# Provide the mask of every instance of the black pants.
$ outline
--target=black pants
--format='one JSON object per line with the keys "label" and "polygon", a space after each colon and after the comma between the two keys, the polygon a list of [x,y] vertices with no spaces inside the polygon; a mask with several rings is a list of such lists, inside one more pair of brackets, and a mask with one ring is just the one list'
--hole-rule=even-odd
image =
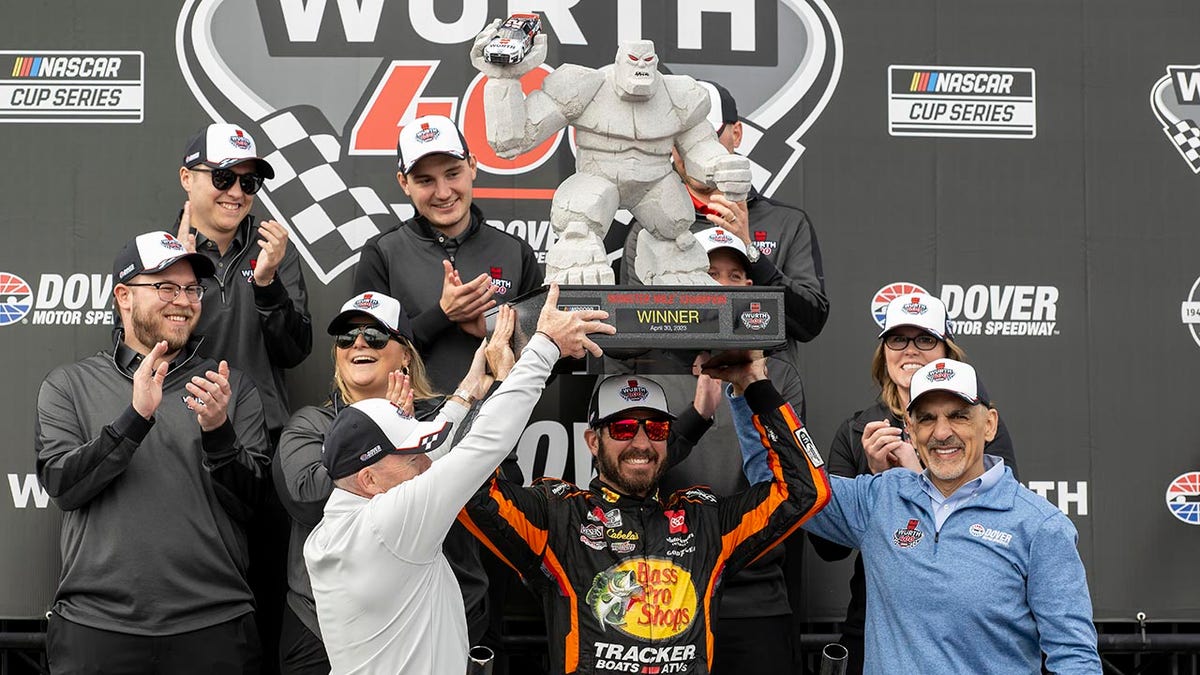
{"label": "black pants", "polygon": [[714,627],[714,660],[711,672],[716,675],[751,672],[760,673],[796,673],[793,649],[791,615],[769,617],[733,619],[718,619]]}
{"label": "black pants", "polygon": [[285,604],[283,611],[279,648],[280,672],[284,675],[328,675],[332,670],[322,640],[302,623],[291,608]]}
{"label": "black pants", "polygon": [[253,614],[248,613],[233,620],[195,631],[167,636],[141,636],[102,630],[67,621],[57,614],[52,614],[47,629],[47,656],[51,674],[75,675],[228,674],[258,675],[260,667],[260,647]]}

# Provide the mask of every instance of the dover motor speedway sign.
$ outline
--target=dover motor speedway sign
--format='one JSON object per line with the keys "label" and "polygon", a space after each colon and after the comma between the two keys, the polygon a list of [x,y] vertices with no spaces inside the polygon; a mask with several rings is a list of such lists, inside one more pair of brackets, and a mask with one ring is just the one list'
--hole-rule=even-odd
{"label": "dover motor speedway sign", "polygon": [[[546,213],[555,188],[574,162],[571,133],[560,133],[514,161],[498,158],[486,144],[482,99],[483,77],[469,65],[469,43],[491,19],[509,14],[506,3],[464,0],[451,10],[430,0],[335,2],[328,0],[187,0],[179,15],[175,42],[180,69],[195,99],[213,120],[239,124],[250,130],[278,173],[258,195],[263,204],[294,233],[294,241],[317,277],[325,284],[353,265],[365,241],[413,213],[395,182],[395,144],[399,128],[419,115],[443,114],[457,120],[480,163],[474,198],[504,200],[517,212]],[[540,12],[551,43],[547,64],[522,78],[527,92],[558,65],[571,62],[596,68],[612,61],[618,39],[654,39],[666,71],[719,80],[734,92],[747,130],[740,151],[753,161],[756,185],[769,196],[791,172],[804,149],[799,140],[828,103],[841,69],[841,35],[834,17],[822,0],[733,0],[655,3],[584,0],[573,3],[535,3],[520,9]],[[535,220],[521,231],[539,252],[549,244],[549,228]]]}

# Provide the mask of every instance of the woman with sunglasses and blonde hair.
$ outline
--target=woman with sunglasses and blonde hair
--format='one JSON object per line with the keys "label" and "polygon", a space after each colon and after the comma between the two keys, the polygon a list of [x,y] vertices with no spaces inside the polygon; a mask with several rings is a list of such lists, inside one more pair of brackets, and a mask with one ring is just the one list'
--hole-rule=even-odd
{"label": "woman with sunglasses and blonde hair", "polygon": [[[911,294],[891,300],[887,308],[884,325],[871,363],[871,377],[880,388],[880,396],[874,405],[857,412],[839,425],[830,447],[830,457],[826,467],[829,474],[850,477],[881,472],[901,465],[901,457],[916,457],[915,453],[904,430],[905,412],[910,401],[910,387],[913,374],[927,363],[943,357],[966,362],[966,354],[954,341],[949,329],[945,304],[938,298],[924,294]],[[848,673],[861,674],[863,665],[863,635],[866,607],[866,581],[861,556],[857,556],[850,584],[851,595],[840,643],[850,651]],[[1017,469],[1011,439],[1001,418],[994,439],[985,445],[985,452],[1002,458],[1016,476]],[[844,559],[853,550],[809,534],[819,557],[829,561]],[[990,399],[980,383],[980,394],[986,401]]]}
{"label": "woman with sunglasses and blonde hair", "polygon": [[[485,398],[492,383],[503,379],[513,364],[512,350],[479,348],[468,372],[453,395],[443,396],[432,391],[422,359],[412,343],[412,330],[400,302],[382,293],[367,292],[350,299],[329,325],[328,334],[333,335],[334,389],[325,405],[304,407],[284,427],[273,466],[275,486],[292,519],[288,561],[288,592],[281,633],[279,656],[282,674],[328,674],[331,669],[320,636],[312,590],[303,556],[303,545],[312,529],[322,520],[324,504],[333,490],[333,484],[320,460],[325,435],[338,412],[350,404],[369,398],[386,398],[420,420],[443,419],[454,423],[458,436],[474,401]],[[447,555],[462,586],[468,585],[457,562],[474,550],[476,565],[479,559],[474,540],[464,529],[461,533],[469,547],[460,555]],[[428,455],[434,460],[452,448],[449,442]],[[456,531],[452,529],[446,545],[449,552]],[[485,373],[485,359],[495,376]],[[507,476],[514,467],[505,466]],[[481,610],[486,623],[486,606]],[[505,463],[516,464],[512,457]]]}

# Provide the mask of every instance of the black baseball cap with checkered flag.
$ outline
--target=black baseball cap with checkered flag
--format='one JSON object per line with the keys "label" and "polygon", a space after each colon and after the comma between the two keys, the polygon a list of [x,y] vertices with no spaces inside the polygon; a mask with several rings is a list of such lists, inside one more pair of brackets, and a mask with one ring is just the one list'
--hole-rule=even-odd
{"label": "black baseball cap with checkered flag", "polygon": [[420,422],[386,399],[376,398],[357,402],[339,412],[325,437],[322,452],[322,463],[332,479],[337,479],[351,475],[379,461],[388,454],[405,455],[430,453],[449,440],[452,424],[447,421]]}

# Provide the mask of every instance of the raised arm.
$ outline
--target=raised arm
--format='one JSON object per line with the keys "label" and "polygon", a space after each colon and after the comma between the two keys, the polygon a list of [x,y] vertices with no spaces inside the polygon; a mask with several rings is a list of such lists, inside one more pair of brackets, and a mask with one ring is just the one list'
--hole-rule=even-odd
{"label": "raised arm", "polygon": [[[476,36],[470,55],[473,66],[488,78],[484,86],[484,105],[488,143],[503,158],[513,158],[536,146],[566,126],[570,120],[566,112],[573,101],[580,109],[590,99],[602,78],[594,70],[568,64],[546,77],[542,88],[550,91],[536,90],[525,96],[520,78],[540,66],[546,57],[546,35],[540,32],[535,38],[533,48],[519,63],[502,65],[485,62],[482,51],[495,36],[501,21],[495,20]],[[590,77],[580,78],[584,70],[591,73]]]}
{"label": "raised arm", "polygon": [[411,560],[428,560],[435,555],[457,514],[475,491],[496,468],[518,440],[540,395],[553,365],[562,356],[580,357],[586,352],[600,357],[602,351],[586,336],[590,333],[614,333],[615,329],[601,321],[609,316],[603,311],[564,312],[557,309],[558,286],[552,285],[535,334],[500,388],[484,402],[470,432],[443,458],[424,473],[371,500],[369,508],[380,535],[396,554]]}
{"label": "raised arm", "polygon": [[732,574],[777,544],[824,507],[829,498],[829,487],[821,459],[795,411],[779,394],[766,376],[765,358],[757,351],[749,362],[716,368],[704,367],[706,372],[741,389],[754,415],[751,420],[767,453],[767,463],[773,478],[721,501],[722,555],[726,560],[727,573]]}

